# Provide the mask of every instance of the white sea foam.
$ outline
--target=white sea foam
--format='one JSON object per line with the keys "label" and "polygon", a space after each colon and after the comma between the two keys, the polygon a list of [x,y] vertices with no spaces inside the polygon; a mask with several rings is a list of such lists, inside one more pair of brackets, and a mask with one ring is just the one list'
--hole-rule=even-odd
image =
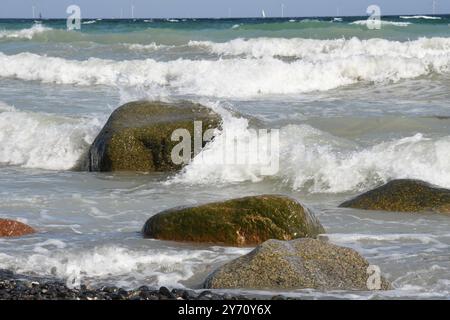
{"label": "white sea foam", "polygon": [[136,51],[155,51],[160,49],[163,48],[169,47],[170,46],[163,45],[159,45],[154,42],[153,42],[149,44],[124,44],[128,49]]}
{"label": "white sea foam", "polygon": [[[406,27],[412,24],[413,23],[407,22],[398,22],[392,21],[380,20],[381,24],[381,25],[385,25],[402,27]],[[373,21],[367,20],[360,20],[352,22],[349,24],[360,25],[367,25],[373,23]]]}
{"label": "white sea foam", "polygon": [[441,247],[445,245],[442,242],[438,240],[440,236],[436,236],[431,234],[407,233],[383,234],[361,234],[354,233],[350,234],[327,234],[326,236],[331,242],[336,243],[341,245],[345,245],[358,243],[397,243],[401,242],[403,245],[407,243],[418,243],[436,246]]}
{"label": "white sea foam", "polygon": [[[419,133],[413,136],[385,142],[371,146],[363,147],[321,131],[308,125],[288,125],[280,129],[280,144],[279,171],[268,177],[261,174],[261,165],[233,164],[224,164],[219,158],[234,152],[235,145],[230,145],[219,136],[202,151],[173,181],[191,184],[204,184],[231,183],[247,181],[258,181],[269,178],[277,181],[293,189],[304,189],[312,193],[335,193],[364,190],[382,182],[397,178],[409,178],[420,179],[446,187],[450,187],[450,136],[437,139],[428,138]],[[248,120],[224,115],[223,133],[236,135],[240,144],[249,146],[241,149],[243,159],[251,159],[250,146],[252,142],[245,133],[248,128]]]}
{"label": "white sea foam", "polygon": [[415,15],[417,16],[400,16],[401,19],[418,19],[435,20],[439,20],[443,19],[440,17],[431,16],[419,15]]}
{"label": "white sea foam", "polygon": [[197,270],[203,271],[205,263],[215,263],[223,261],[233,256],[247,253],[249,249],[237,249],[231,248],[217,251],[213,250],[183,250],[163,249],[134,250],[124,247],[107,245],[79,250],[61,247],[60,240],[56,243],[49,243],[37,244],[34,253],[22,256],[10,256],[6,254],[0,254],[0,267],[20,273],[27,273],[31,272],[46,276],[55,276],[66,281],[70,287],[77,286],[86,281],[96,283],[109,280],[120,286],[135,288],[143,284],[158,287],[162,285],[172,287],[178,287],[183,286],[182,281],[191,278]]}
{"label": "white sea foam", "polygon": [[0,31],[0,39],[4,38],[13,39],[27,39],[32,40],[35,35],[40,34],[44,32],[52,30],[51,28],[45,27],[41,24],[37,23],[38,24],[34,24],[31,28],[29,28],[18,30],[4,30]]}
{"label": "white sea foam", "polygon": [[406,42],[391,41],[383,39],[377,39],[361,40],[357,38],[328,40],[321,40],[297,38],[288,39],[286,38],[257,38],[247,39],[239,38],[223,43],[219,43],[208,41],[189,41],[189,46],[205,48],[211,52],[219,55],[236,56],[244,56],[257,58],[282,56],[280,57],[296,57],[306,61],[319,62],[330,60],[350,59],[359,56],[369,57],[386,56],[386,58],[393,57],[397,57],[406,59],[411,58],[421,58],[428,55],[435,56],[448,55],[450,52],[450,38],[422,38],[418,40]]}
{"label": "white sea foam", "polygon": [[46,114],[26,112],[18,111],[11,107],[0,104],[0,164],[14,165],[32,168],[39,168],[57,170],[63,170],[72,168],[81,155],[88,147],[101,127],[101,123],[96,119],[71,118]]}
{"label": "white sea foam", "polygon": [[[173,61],[163,62],[151,59],[118,61],[94,58],[82,61],[36,55],[31,53],[24,53],[13,55],[0,54],[0,77],[10,77],[25,80],[36,80],[49,83],[84,85],[141,86],[154,91],[167,90],[172,93],[222,97],[250,98],[264,95],[297,94],[307,92],[328,90],[364,81],[369,82],[393,82],[429,74],[448,72],[450,65],[450,39],[445,38],[422,39],[409,42],[397,42],[378,39],[364,40],[354,38],[349,40],[309,40],[295,39],[291,40],[273,39],[235,40],[222,44],[201,43],[210,47],[213,51],[234,54],[244,54],[260,58],[252,59],[237,56],[230,59],[208,60],[191,60],[181,59]],[[291,63],[275,58],[279,55],[300,57]]]}
{"label": "white sea foam", "polygon": [[97,22],[97,20],[90,20],[86,21],[83,21],[82,24],[88,25],[89,24],[93,24]]}

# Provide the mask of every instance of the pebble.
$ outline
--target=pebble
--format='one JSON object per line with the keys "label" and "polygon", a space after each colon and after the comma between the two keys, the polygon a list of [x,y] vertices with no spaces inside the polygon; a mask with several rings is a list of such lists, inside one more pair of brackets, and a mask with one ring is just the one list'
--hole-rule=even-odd
{"label": "pebble", "polygon": [[207,290],[202,292],[198,292],[188,289],[176,289],[170,290],[164,286],[158,289],[153,289],[146,286],[141,286],[137,289],[133,290],[128,290],[111,286],[96,288],[92,288],[82,285],[77,288],[68,288],[64,282],[59,282],[52,279],[29,277],[22,275],[16,275],[9,271],[0,269],[0,300],[106,300],[249,300],[250,298],[240,295],[233,295],[229,293],[221,294]]}

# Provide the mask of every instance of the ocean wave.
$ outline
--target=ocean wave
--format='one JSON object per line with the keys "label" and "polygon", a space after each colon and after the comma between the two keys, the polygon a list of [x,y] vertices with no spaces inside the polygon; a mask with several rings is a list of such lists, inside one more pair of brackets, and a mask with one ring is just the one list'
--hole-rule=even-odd
{"label": "ocean wave", "polygon": [[[143,87],[149,91],[193,95],[234,98],[250,98],[268,95],[292,95],[315,91],[324,91],[361,82],[395,82],[434,73],[444,73],[449,71],[450,63],[450,38],[432,38],[402,43],[378,39],[368,40],[332,40],[328,41],[314,40],[234,40],[225,44],[208,44],[215,50],[224,52],[252,54],[260,59],[250,59],[243,57],[234,57],[230,59],[206,60],[192,60],[182,59],[165,62],[157,61],[153,59],[120,61],[92,58],[82,61],[43,56],[30,53],[11,55],[0,54],[0,77],[60,84],[89,85],[103,85],[125,87]],[[296,55],[302,58],[288,62],[275,58],[278,54]]]}
{"label": "ocean wave", "polygon": [[96,119],[71,118],[46,114],[19,111],[10,106],[0,103],[0,164],[13,165],[31,168],[38,168],[54,170],[64,170],[71,169],[96,136],[101,127],[101,123]]}
{"label": "ocean wave", "polygon": [[35,35],[43,33],[47,31],[53,30],[53,29],[46,27],[41,24],[35,24],[30,28],[18,30],[6,30],[0,31],[0,39],[4,38],[9,39],[25,39],[32,40]]}
{"label": "ocean wave", "polygon": [[286,38],[256,38],[248,39],[238,38],[230,41],[221,43],[208,41],[190,41],[188,45],[194,47],[200,47],[205,49],[214,54],[230,56],[244,56],[257,58],[268,57],[294,57],[309,61],[322,61],[347,58],[355,56],[379,56],[409,58],[419,58],[428,55],[432,55],[436,56],[445,55],[450,53],[450,38],[422,38],[414,41],[402,42],[377,39],[361,40],[357,38],[328,40],[321,40],[297,38],[288,39]]}
{"label": "ocean wave", "polygon": [[[271,178],[278,183],[294,190],[306,190],[312,193],[336,193],[361,191],[392,179],[402,178],[421,179],[445,187],[450,187],[450,136],[436,138],[428,137],[419,133],[415,135],[367,146],[361,146],[351,141],[337,137],[305,124],[283,126],[279,132],[279,169],[269,174],[263,172],[262,168],[268,166],[260,163],[245,164],[252,157],[251,146],[255,138],[249,134],[249,121],[244,118],[236,118],[218,104],[200,101],[220,113],[224,121],[222,133],[202,151],[199,155],[168,183],[205,184],[225,184],[249,181],[256,182]],[[95,119],[72,118],[45,114],[19,111],[10,106],[2,105],[0,109],[0,164],[55,170],[67,170],[73,167],[101,129],[102,121]],[[234,153],[235,147],[225,138],[231,136],[236,138],[242,151],[240,155],[244,164],[230,164],[225,158]]]}
{"label": "ocean wave", "polygon": [[157,44],[154,42],[147,44],[122,44],[130,50],[135,51],[155,51],[165,48],[173,47],[171,46]]}
{"label": "ocean wave", "polygon": [[[424,180],[445,187],[450,187],[450,136],[439,138],[429,138],[419,133],[413,136],[384,142],[371,146],[361,147],[353,142],[342,139],[307,125],[288,125],[279,130],[279,171],[267,176],[260,170],[267,165],[255,163],[248,164],[252,158],[251,145],[255,145],[255,138],[248,134],[248,121],[242,118],[235,118],[224,114],[223,133],[211,143],[178,175],[173,178],[173,182],[192,184],[209,184],[234,183],[247,181],[256,182],[266,179],[273,179],[279,183],[295,190],[306,190],[311,193],[336,193],[361,191],[392,179],[407,178]],[[244,164],[234,164],[226,161],[224,157],[228,157],[235,152],[236,144],[228,144],[230,136],[235,137],[241,151],[240,156]]]}
{"label": "ocean wave", "polygon": [[172,249],[160,250],[155,249],[141,250],[132,249],[122,246],[105,245],[92,248],[83,248],[82,251],[68,247],[66,243],[59,240],[49,240],[36,244],[34,250],[26,255],[20,256],[11,256],[0,252],[0,268],[12,270],[18,273],[31,273],[46,276],[55,276],[60,279],[64,279],[69,287],[76,287],[83,283],[89,283],[94,285],[100,283],[111,283],[128,288],[135,288],[145,283],[149,286],[155,286],[184,287],[183,282],[191,277],[197,272],[205,271],[204,263],[214,264],[221,263],[232,257],[247,253],[249,249],[226,248],[213,250],[176,250]]}
{"label": "ocean wave", "polygon": [[94,24],[98,21],[96,20],[90,20],[86,21],[83,21],[82,24],[86,25],[90,24]]}
{"label": "ocean wave", "polygon": [[[412,24],[411,22],[398,22],[392,21],[380,20],[381,25],[388,26],[406,27]],[[358,25],[366,25],[374,23],[372,22],[374,21],[366,20],[358,20],[353,22],[352,22],[349,24]]]}
{"label": "ocean wave", "polygon": [[418,19],[435,20],[439,20],[443,19],[440,17],[431,16],[419,15],[415,15],[417,16],[400,16],[401,19]]}

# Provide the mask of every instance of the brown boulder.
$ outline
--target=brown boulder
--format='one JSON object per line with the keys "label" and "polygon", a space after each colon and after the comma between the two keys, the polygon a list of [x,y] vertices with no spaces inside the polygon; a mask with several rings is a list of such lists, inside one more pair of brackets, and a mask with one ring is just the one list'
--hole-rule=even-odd
{"label": "brown boulder", "polygon": [[29,226],[20,222],[6,219],[0,219],[0,237],[16,237],[25,235],[35,233],[35,230]]}

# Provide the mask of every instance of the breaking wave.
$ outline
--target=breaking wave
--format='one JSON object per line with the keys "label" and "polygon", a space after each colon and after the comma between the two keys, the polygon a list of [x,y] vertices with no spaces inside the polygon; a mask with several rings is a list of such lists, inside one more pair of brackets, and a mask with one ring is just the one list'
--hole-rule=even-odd
{"label": "breaking wave", "polygon": [[[194,42],[190,45],[206,46],[214,52],[233,56],[227,59],[209,60],[195,60],[181,59],[170,61],[159,61],[152,59],[118,61],[96,58],[92,58],[82,61],[43,56],[31,53],[22,53],[14,55],[6,55],[0,52],[0,77],[14,78],[60,84],[89,85],[102,85],[126,87],[141,86],[148,90],[163,91],[173,94],[195,95],[234,98],[249,98],[267,95],[292,95],[315,91],[324,91],[361,82],[394,82],[435,73],[444,73],[449,71],[450,63],[450,39],[446,38],[423,39],[407,42],[398,42],[379,39],[361,40],[355,38],[347,40],[266,39],[261,38],[249,40],[238,39],[224,43]],[[293,56],[298,59],[286,61],[277,57]],[[249,59],[240,55],[250,56],[257,59]]]}
{"label": "breaking wave", "polygon": [[35,35],[43,33],[52,30],[51,28],[45,27],[41,24],[35,24],[30,28],[29,28],[18,30],[6,30],[0,31],[0,39],[4,38],[9,39],[25,39],[32,40]]}
{"label": "breaking wave", "polygon": [[0,164],[20,166],[30,168],[38,168],[54,170],[66,170],[71,169],[96,136],[101,127],[101,123],[96,119],[88,119],[72,118],[47,114],[18,111],[14,108],[0,103]]}
{"label": "breaking wave", "polygon": [[[294,190],[302,189],[312,193],[338,193],[352,191],[361,191],[392,179],[407,178],[424,180],[445,187],[450,187],[450,136],[434,139],[419,133],[413,136],[387,141],[371,146],[360,146],[352,142],[332,135],[307,125],[289,125],[281,128],[279,132],[279,160],[278,171],[268,176],[262,174],[262,168],[265,164],[249,163],[253,153],[251,146],[255,139],[247,134],[249,123],[245,118],[236,118],[224,114],[224,133],[207,146],[173,181],[191,184],[203,184],[234,183],[248,181],[256,182],[265,179],[273,179]],[[239,144],[240,156],[248,162],[228,162],[223,158],[235,153]],[[229,144],[224,135],[236,137],[237,144]]]}

